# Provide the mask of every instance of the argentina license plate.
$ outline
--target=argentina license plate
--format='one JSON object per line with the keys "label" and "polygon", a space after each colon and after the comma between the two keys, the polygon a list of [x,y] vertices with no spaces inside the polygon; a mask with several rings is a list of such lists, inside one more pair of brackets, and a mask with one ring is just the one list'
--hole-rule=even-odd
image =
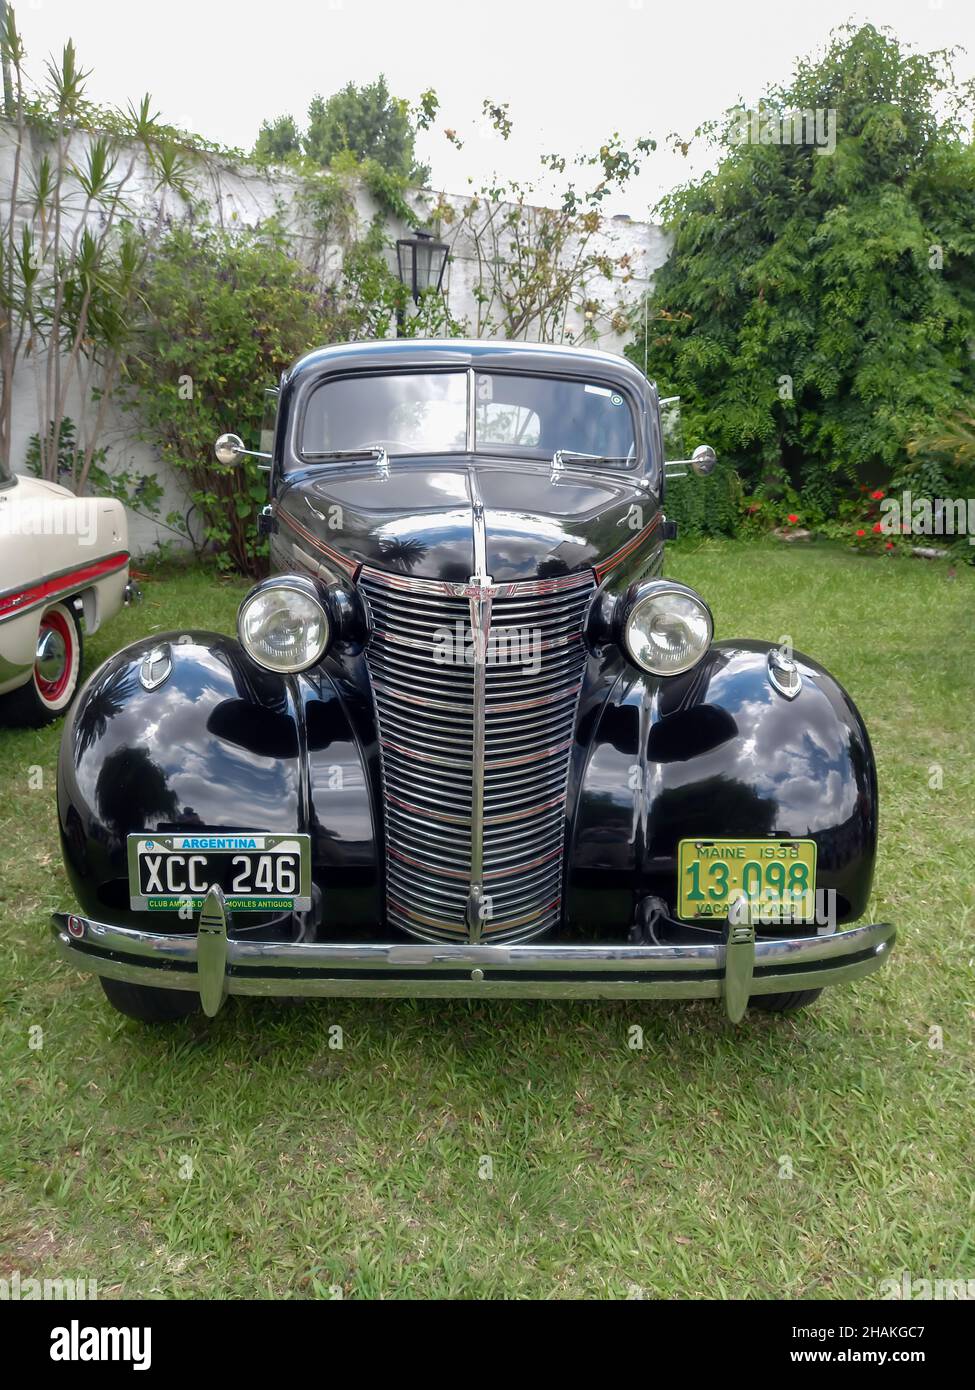
{"label": "argentina license plate", "polygon": [[134,910],[175,911],[189,907],[199,909],[210,886],[217,885],[225,892],[227,907],[234,911],[284,911],[307,910],[311,908],[311,869],[310,838],[307,834],[200,833],[127,836],[130,904]]}
{"label": "argentina license plate", "polygon": [[817,847],[812,839],[684,839],[678,845],[678,918],[686,921],[726,918],[732,904],[744,898],[751,916],[803,923],[814,920]]}

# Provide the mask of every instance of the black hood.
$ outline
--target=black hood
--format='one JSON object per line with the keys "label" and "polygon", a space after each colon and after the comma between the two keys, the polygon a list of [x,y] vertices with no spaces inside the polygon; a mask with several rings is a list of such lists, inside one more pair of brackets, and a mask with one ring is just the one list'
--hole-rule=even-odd
{"label": "black hood", "polygon": [[554,479],[548,466],[492,458],[431,456],[391,459],[386,473],[371,462],[320,465],[292,474],[278,496],[277,514],[283,540],[291,533],[342,555],[347,561],[413,577],[466,582],[476,570],[474,550],[475,506],[483,503],[488,575],[497,583],[564,575],[595,567],[634,540],[655,515],[658,504],[632,475],[562,473]]}

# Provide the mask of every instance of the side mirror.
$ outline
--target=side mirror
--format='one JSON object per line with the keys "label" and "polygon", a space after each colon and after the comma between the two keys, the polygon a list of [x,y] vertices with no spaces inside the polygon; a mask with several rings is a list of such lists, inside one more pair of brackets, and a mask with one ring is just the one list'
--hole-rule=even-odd
{"label": "side mirror", "polygon": [[246,449],[240,437],[232,433],[225,433],[216,440],[214,448],[215,455],[219,462],[226,465],[236,464],[242,457],[252,457],[262,461],[258,466],[265,471],[270,471],[272,454]]}
{"label": "side mirror", "polygon": [[214,448],[214,452],[218,461],[226,465],[234,464],[245,451],[242,439],[233,433],[224,433],[217,439]]}
{"label": "side mirror", "polygon": [[678,479],[687,476],[688,465],[696,476],[707,476],[714,471],[716,464],[716,454],[713,448],[707,445],[702,445],[695,449],[690,459],[684,458],[667,461],[664,467],[665,479]]}
{"label": "side mirror", "polygon": [[694,450],[690,460],[692,469],[697,476],[708,476],[714,471],[716,464],[716,452],[710,445],[701,445]]}

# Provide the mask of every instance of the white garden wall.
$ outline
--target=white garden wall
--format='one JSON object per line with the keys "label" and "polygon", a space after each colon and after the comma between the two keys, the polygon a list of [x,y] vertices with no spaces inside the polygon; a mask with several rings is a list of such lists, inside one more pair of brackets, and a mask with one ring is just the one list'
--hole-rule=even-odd
{"label": "white garden wall", "polygon": [[[598,300],[602,309],[589,325],[589,344],[611,351],[621,351],[625,338],[611,322],[615,310],[626,310],[638,302],[670,250],[664,230],[654,224],[617,217],[604,221],[590,247],[615,259],[626,254],[629,266],[609,280],[598,278],[587,287],[587,295]],[[289,171],[230,165],[211,160],[194,175],[194,191],[212,221],[226,227],[255,224],[276,213],[290,226],[300,244],[311,236],[298,211],[298,184]],[[451,257],[443,287],[454,318],[469,320],[474,333],[477,320],[475,292],[479,279],[476,245],[463,228],[462,213],[470,198],[413,190],[408,199],[423,221],[425,211],[440,201],[458,210],[454,226],[444,225],[442,235],[451,245]],[[114,413],[100,441],[108,448],[110,467],[155,474],[166,490],[159,515],[186,509],[177,478],[161,462],[151,447],[137,439],[138,427],[131,415]],[[28,441],[41,427],[31,358],[20,359],[15,378],[11,461],[15,470],[24,471]],[[134,214],[154,222],[159,210],[159,196],[154,190],[154,180],[143,160],[133,154],[134,172],[129,188]],[[131,514],[130,545],[136,557],[151,552],[161,539],[176,540],[174,534],[152,519]],[[0,121],[0,192],[7,203],[14,149],[10,127]],[[377,210],[369,192],[361,185],[354,190],[357,212],[363,227]],[[565,337],[580,338],[586,326],[581,309],[573,308],[565,323]],[[164,212],[181,219],[189,213],[181,199],[168,192]],[[330,257],[332,271],[337,274],[342,258],[338,243]],[[76,421],[82,418],[81,402],[72,400],[67,413]],[[411,229],[388,224],[391,242]],[[390,266],[395,267],[395,251],[389,250]],[[267,383],[255,382],[256,393]]]}

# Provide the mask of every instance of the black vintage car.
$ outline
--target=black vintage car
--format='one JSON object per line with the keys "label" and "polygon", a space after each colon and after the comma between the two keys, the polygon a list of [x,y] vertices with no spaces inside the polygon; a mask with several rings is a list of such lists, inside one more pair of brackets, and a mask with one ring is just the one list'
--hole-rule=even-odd
{"label": "black vintage car", "polygon": [[[64,859],[81,911],[55,915],[54,936],[65,959],[98,975],[114,1007],[143,1020],[169,1020],[199,1006],[214,1016],[227,995],[719,998],[736,1021],[750,1004],[782,1012],[880,967],[895,940],[892,926],[864,923],[877,843],[877,775],[866,730],[849,696],[815,660],[756,640],[714,640],[709,605],[692,589],[661,577],[667,523],[661,405],[654,387],[627,361],[595,351],[489,342],[403,340],[326,348],[306,356],[283,378],[268,446],[269,500],[262,516],[274,570],[241,603],[237,638],[197,630],[150,636],[113,656],[88,682],[64,730],[57,791]],[[247,451],[232,434],[217,442],[225,464]],[[689,464],[701,473],[713,467],[713,451],[701,446]]]}

